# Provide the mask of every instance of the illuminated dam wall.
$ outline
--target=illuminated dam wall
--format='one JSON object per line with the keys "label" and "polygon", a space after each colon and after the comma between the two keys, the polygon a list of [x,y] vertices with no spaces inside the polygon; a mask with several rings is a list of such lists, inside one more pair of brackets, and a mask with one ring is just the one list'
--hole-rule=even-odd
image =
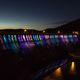
{"label": "illuminated dam wall", "polygon": [[79,40],[78,39],[78,35],[74,34],[70,35],[72,34],[66,35],[61,35],[63,34],[59,35],[55,34],[56,35],[52,34],[51,35],[49,34],[30,34],[32,35],[28,34],[24,34],[20,35],[22,34],[18,35],[20,34],[16,35],[12,34],[14,35],[9,35],[3,34],[5,35],[0,35],[0,48],[4,50],[9,49],[15,50],[16,49],[22,49],[31,48],[37,46],[50,46],[63,45],[68,46],[69,45],[76,44]]}

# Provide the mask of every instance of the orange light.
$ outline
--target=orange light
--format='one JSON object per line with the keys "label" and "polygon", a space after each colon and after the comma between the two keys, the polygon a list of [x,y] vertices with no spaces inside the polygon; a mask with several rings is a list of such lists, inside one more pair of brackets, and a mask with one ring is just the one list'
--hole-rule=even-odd
{"label": "orange light", "polygon": [[80,33],[76,31],[74,33],[78,35]]}
{"label": "orange light", "polygon": [[51,80],[50,76],[45,76],[47,77],[43,78],[43,80]]}
{"label": "orange light", "polygon": [[75,62],[72,62],[71,65],[70,69],[70,73],[74,74],[75,72]]}
{"label": "orange light", "polygon": [[60,66],[54,73],[55,76],[57,77],[61,76],[62,73],[61,68]]}

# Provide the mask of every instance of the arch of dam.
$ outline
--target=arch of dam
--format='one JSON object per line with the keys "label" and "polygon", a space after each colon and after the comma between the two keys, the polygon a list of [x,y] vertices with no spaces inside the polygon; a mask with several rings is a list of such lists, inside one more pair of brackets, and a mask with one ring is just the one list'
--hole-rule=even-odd
{"label": "arch of dam", "polygon": [[47,47],[52,46],[56,46],[60,45],[67,46],[71,45],[76,44],[79,42],[79,38],[77,34],[53,34],[55,33],[51,34],[48,34],[44,33],[46,34],[40,33],[42,34],[0,34],[0,48],[4,50],[9,49],[15,50],[16,49],[21,49],[19,50],[23,49],[30,48],[37,46],[49,46]]}

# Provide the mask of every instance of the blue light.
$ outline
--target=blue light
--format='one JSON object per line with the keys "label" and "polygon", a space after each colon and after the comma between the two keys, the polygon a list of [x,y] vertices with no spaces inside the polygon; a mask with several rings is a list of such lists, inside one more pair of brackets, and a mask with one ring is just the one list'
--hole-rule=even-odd
{"label": "blue light", "polygon": [[72,35],[68,35],[68,37],[69,43],[73,43],[73,39]]}
{"label": "blue light", "polygon": [[8,41],[11,42],[11,37],[12,36],[8,35]]}
{"label": "blue light", "polygon": [[74,42],[78,42],[78,38],[77,35],[73,35],[73,38]]}
{"label": "blue light", "polygon": [[11,37],[12,42],[14,42],[14,38],[12,34]]}
{"label": "blue light", "polygon": [[36,40],[37,42],[38,38],[38,35],[34,35],[32,36],[34,41]]}
{"label": "blue light", "polygon": [[52,44],[56,44],[55,37],[55,35],[50,35],[50,37]]}
{"label": "blue light", "polygon": [[58,35],[55,35],[55,40],[57,44],[59,43],[59,39]]}
{"label": "blue light", "polygon": [[8,43],[5,35],[3,35],[3,39],[5,44],[8,50],[9,48],[10,50]]}

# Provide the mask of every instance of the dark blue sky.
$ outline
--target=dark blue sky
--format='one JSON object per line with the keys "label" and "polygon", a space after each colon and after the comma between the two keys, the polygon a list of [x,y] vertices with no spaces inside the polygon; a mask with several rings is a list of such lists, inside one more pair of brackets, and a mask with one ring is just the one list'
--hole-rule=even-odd
{"label": "dark blue sky", "polygon": [[24,28],[24,27],[26,24],[28,28],[39,29],[43,29],[47,27],[53,27],[53,28],[57,26],[58,25],[68,22],[75,19],[80,18],[80,1],[78,0],[0,0],[0,28]]}

